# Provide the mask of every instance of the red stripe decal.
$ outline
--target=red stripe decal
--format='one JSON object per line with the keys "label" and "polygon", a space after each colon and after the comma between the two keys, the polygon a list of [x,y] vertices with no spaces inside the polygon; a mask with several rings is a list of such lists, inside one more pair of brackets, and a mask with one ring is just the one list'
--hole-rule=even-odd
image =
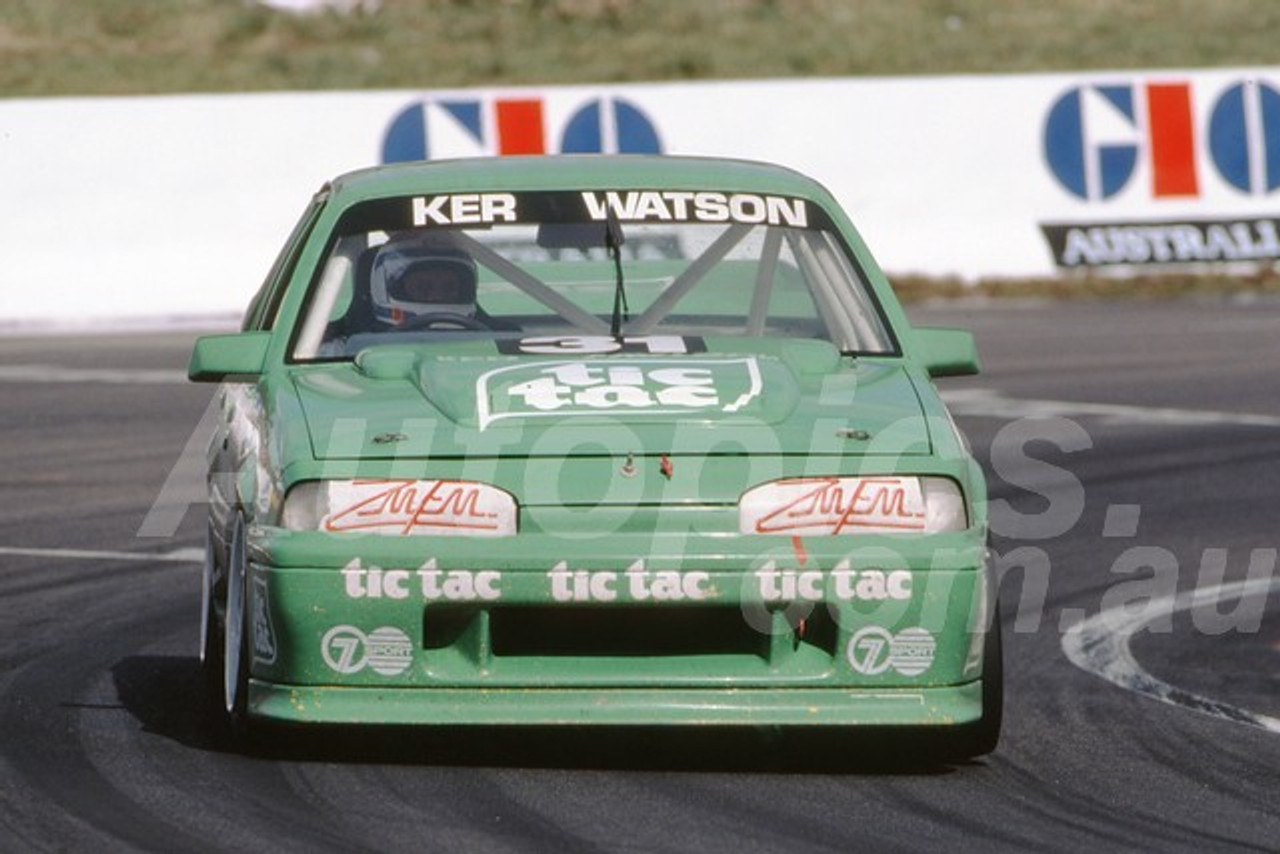
{"label": "red stripe decal", "polygon": [[799,567],[804,567],[807,562],[807,552],[803,544],[801,537],[797,535],[791,537],[793,547]]}
{"label": "red stripe decal", "polygon": [[1198,181],[1196,171],[1192,116],[1189,84],[1149,84],[1147,88],[1148,115],[1153,177],[1153,196],[1160,197],[1198,195]]}
{"label": "red stripe decal", "polygon": [[540,100],[499,100],[495,102],[498,133],[499,155],[539,154],[544,153],[544,138],[542,104]]}

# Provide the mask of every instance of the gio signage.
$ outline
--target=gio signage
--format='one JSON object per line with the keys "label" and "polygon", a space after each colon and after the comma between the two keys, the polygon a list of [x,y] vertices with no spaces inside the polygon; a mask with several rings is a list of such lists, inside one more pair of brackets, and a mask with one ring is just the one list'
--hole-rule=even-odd
{"label": "gio signage", "polygon": [[414,102],[395,115],[384,133],[381,155],[383,163],[452,157],[557,153],[609,153],[662,154],[662,147],[655,125],[639,107],[623,98],[600,98],[589,100],[574,109],[561,125],[550,126],[542,97],[491,98],[493,97],[431,99]]}
{"label": "gio signage", "polygon": [[[1142,82],[1084,85],[1065,92],[1051,105],[1044,124],[1043,150],[1049,170],[1063,189],[1082,200],[1099,201],[1111,199],[1129,187],[1143,160],[1151,180],[1149,191],[1151,199],[1202,198],[1206,181],[1217,180],[1243,194],[1256,197],[1268,195],[1280,187],[1280,91],[1265,81],[1248,79],[1207,94],[1194,92],[1191,82]],[[1202,114],[1197,113],[1195,94],[1209,98]],[[1202,165],[1207,163],[1213,174],[1203,174]]]}

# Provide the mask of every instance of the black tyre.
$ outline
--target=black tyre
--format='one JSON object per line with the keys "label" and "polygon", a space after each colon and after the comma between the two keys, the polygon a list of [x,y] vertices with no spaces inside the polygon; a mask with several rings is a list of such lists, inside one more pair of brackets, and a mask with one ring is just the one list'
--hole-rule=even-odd
{"label": "black tyre", "polygon": [[234,526],[228,555],[225,617],[223,626],[222,665],[222,690],[223,708],[232,736],[241,737],[247,735],[249,724],[247,710],[248,673],[249,667],[247,648],[247,557],[245,541],[245,524],[242,517],[238,517]]}
{"label": "black tyre", "polygon": [[221,623],[216,606],[218,594],[216,590],[216,559],[214,553],[214,539],[210,528],[206,533],[206,541],[202,580],[201,620],[199,653],[201,668],[210,686],[218,689],[217,693],[221,695],[222,661],[222,638]]}

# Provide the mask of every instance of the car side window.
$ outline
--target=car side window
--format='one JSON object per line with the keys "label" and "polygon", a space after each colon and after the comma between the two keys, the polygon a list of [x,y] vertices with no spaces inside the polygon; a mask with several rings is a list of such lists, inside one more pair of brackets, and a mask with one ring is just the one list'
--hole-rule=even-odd
{"label": "car side window", "polygon": [[270,330],[274,324],[276,312],[285,284],[291,275],[301,250],[328,196],[327,186],[314,196],[295,226],[272,265],[262,285],[253,298],[247,310],[241,326],[242,331]]}

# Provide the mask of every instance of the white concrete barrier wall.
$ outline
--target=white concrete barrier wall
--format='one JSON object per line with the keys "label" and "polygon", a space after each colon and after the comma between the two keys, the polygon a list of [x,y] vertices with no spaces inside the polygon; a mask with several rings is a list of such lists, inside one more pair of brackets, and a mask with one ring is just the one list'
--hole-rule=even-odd
{"label": "white concrete barrier wall", "polygon": [[223,314],[242,310],[311,193],[335,174],[397,157],[442,157],[538,150],[659,150],[665,153],[728,155],[783,163],[819,178],[841,199],[889,274],[976,277],[1050,275],[1072,267],[1195,264],[1226,261],[1271,264],[1280,254],[1275,218],[1280,200],[1280,67],[1040,75],[833,79],[498,89],[0,100],[0,323],[77,321],[89,318]]}

